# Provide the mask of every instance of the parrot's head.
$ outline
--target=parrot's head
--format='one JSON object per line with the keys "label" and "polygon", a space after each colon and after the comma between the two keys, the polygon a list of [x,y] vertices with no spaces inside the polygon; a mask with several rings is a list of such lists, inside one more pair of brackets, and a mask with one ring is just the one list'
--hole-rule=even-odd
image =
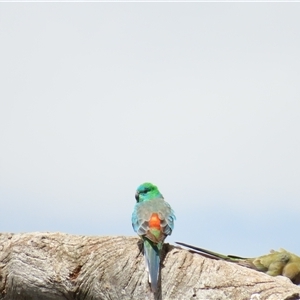
{"label": "parrot's head", "polygon": [[141,202],[150,200],[158,198],[163,198],[162,194],[161,194],[156,186],[151,183],[146,182],[146,183],[141,184],[137,189],[135,196],[135,198],[137,202]]}

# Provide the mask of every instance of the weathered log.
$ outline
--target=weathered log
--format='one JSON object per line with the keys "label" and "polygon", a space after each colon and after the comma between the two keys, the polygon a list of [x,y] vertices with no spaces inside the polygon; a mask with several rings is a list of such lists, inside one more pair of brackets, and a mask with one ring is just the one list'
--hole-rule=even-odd
{"label": "weathered log", "polygon": [[121,236],[113,237],[77,236],[59,233],[35,233],[13,234],[5,233],[0,235],[0,299],[21,300],[50,300],[75,299],[80,300],[117,299],[189,299],[214,300],[218,299],[243,300],[277,300],[293,300],[300,299],[300,287],[293,285],[286,277],[271,277],[265,274],[230,263],[211,259],[205,257],[168,244],[164,245],[161,270],[160,290],[155,296],[151,293],[148,281],[148,275],[145,270],[144,260],[138,238]]}

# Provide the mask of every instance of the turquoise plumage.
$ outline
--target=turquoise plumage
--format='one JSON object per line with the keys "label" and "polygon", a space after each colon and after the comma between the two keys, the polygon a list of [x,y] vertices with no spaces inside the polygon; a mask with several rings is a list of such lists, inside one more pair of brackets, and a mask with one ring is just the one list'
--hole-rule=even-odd
{"label": "turquoise plumage", "polygon": [[157,292],[160,266],[160,255],[164,240],[167,236],[171,234],[174,227],[174,221],[176,218],[170,205],[166,202],[156,186],[150,183],[144,183],[138,187],[135,197],[137,202],[132,213],[132,225],[135,232],[142,238],[144,247],[144,255],[147,269],[149,273],[149,281],[151,284],[151,288],[153,292]]}

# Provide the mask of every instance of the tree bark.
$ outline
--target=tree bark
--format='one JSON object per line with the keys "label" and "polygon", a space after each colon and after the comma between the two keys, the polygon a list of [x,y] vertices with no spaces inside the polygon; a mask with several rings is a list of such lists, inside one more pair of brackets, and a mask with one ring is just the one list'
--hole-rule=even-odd
{"label": "tree bark", "polygon": [[274,277],[227,262],[210,259],[169,244],[164,245],[162,257],[160,289],[156,295],[152,294],[148,283],[148,275],[146,271],[140,243],[138,238],[121,236],[113,237],[105,237],[77,236],[60,233],[33,233],[15,234],[5,233],[0,235],[0,299],[21,300],[57,300],[74,299],[79,300],[126,299],[166,299],[219,300],[223,299],[238,300],[277,300],[293,300],[300,299],[300,287],[293,285],[286,277]]}

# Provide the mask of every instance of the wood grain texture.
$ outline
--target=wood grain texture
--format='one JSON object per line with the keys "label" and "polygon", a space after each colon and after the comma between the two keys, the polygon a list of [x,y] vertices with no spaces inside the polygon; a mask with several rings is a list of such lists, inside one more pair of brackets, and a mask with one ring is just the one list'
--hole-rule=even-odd
{"label": "wood grain texture", "polygon": [[151,293],[145,268],[143,256],[138,238],[119,236],[113,237],[77,236],[60,233],[33,233],[15,234],[5,233],[0,235],[0,299],[23,300],[50,300],[74,299],[79,300],[126,299],[164,299],[219,300],[223,299],[234,300],[293,300],[300,299],[300,287],[293,285],[286,277],[271,277],[265,274],[230,263],[211,259],[205,257],[168,244],[164,245],[161,270],[161,286],[156,296]]}

